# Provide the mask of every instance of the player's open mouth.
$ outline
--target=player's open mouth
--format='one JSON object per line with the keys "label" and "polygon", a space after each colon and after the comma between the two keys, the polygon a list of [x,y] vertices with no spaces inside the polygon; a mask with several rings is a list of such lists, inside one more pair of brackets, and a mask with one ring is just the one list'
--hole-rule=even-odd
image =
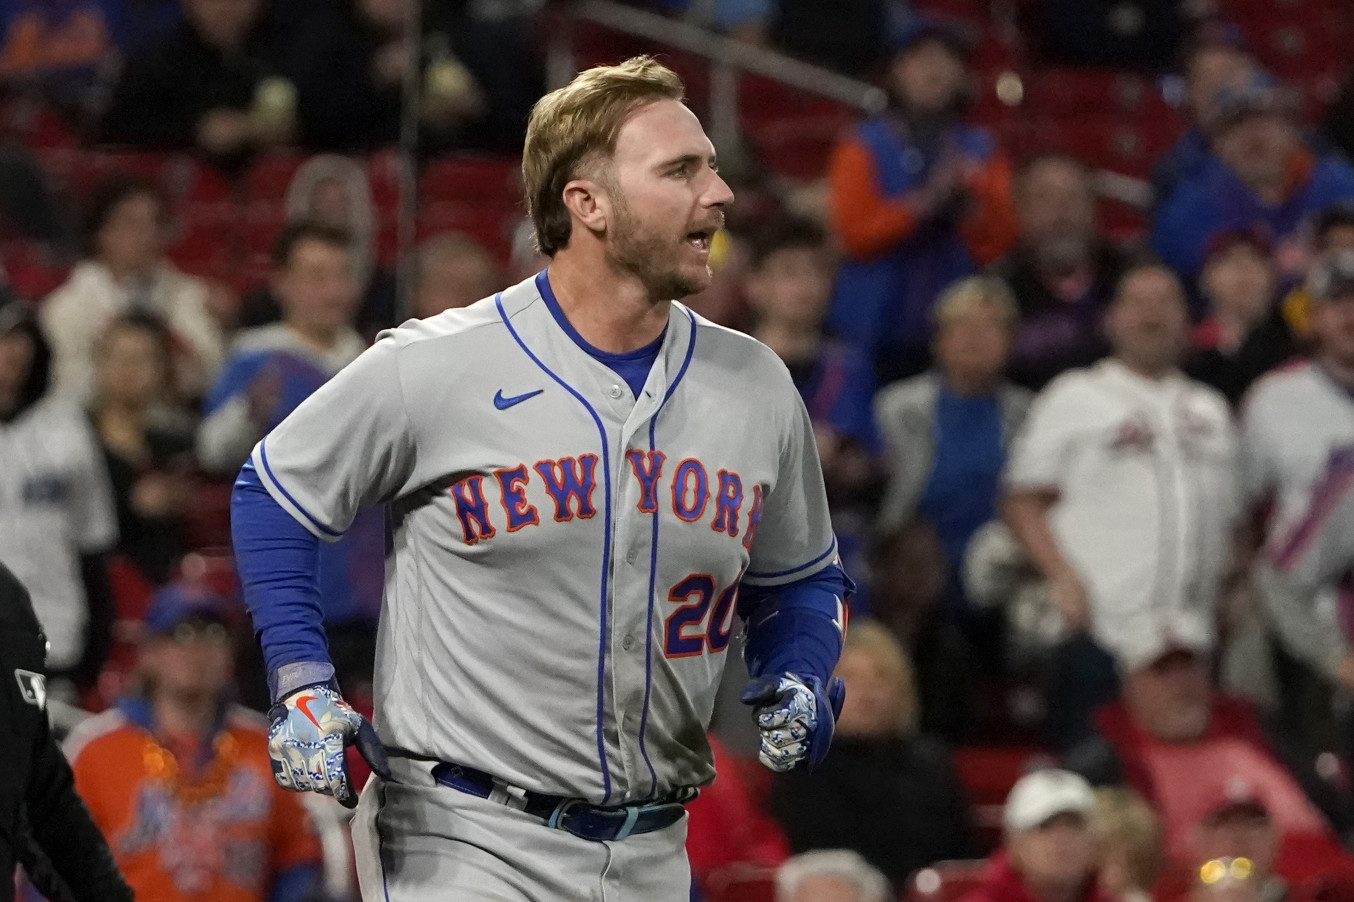
{"label": "player's open mouth", "polygon": [[686,240],[692,247],[701,252],[708,253],[710,248],[710,244],[713,233],[706,231],[695,231],[689,233]]}

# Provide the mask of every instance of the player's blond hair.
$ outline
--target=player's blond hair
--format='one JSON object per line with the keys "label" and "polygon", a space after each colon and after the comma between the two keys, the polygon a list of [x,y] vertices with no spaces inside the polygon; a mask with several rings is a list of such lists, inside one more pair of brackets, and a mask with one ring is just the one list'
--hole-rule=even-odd
{"label": "player's blond hair", "polygon": [[613,154],[620,129],[630,114],[640,107],[663,99],[684,100],[684,84],[675,72],[648,56],[638,56],[613,66],[598,66],[580,73],[570,83],[545,95],[534,105],[528,124],[522,160],[524,191],[539,250],[550,257],[570,241],[571,219],[563,200],[563,188],[596,158]]}

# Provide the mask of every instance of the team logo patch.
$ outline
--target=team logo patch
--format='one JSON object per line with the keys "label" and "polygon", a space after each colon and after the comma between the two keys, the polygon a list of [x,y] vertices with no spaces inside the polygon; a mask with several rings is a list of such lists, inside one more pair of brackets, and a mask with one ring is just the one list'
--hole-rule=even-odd
{"label": "team logo patch", "polygon": [[41,674],[21,669],[15,669],[15,676],[22,696],[26,702],[41,709],[45,709],[46,694],[45,677]]}

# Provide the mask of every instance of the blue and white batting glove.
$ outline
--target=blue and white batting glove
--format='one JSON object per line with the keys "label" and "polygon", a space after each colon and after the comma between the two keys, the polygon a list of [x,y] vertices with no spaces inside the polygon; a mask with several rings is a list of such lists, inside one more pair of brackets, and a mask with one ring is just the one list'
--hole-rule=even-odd
{"label": "blue and white batting glove", "polygon": [[805,764],[811,770],[826,756],[845,695],[845,684],[841,678],[831,679],[826,687],[816,678],[810,677],[806,682],[792,673],[776,677],[753,678],[741,693],[741,702],[754,707],[754,717],[761,731],[759,760],[769,769],[782,774]]}
{"label": "blue and white batting glove", "polygon": [[391,779],[386,755],[373,726],[346,703],[335,689],[328,685],[317,685],[301,689],[274,705],[269,712],[271,724],[268,736],[268,747],[275,779],[282,788],[296,792],[311,791],[333,796],[345,807],[354,808],[359,798],[348,776],[345,752],[347,746],[354,745],[373,771],[384,779]]}

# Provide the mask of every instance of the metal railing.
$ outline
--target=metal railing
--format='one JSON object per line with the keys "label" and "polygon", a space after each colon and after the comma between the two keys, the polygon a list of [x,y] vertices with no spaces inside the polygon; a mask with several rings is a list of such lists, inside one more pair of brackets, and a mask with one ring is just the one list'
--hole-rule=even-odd
{"label": "metal railing", "polygon": [[565,84],[578,72],[573,45],[573,24],[589,23],[701,57],[709,63],[709,132],[712,140],[718,148],[740,147],[740,73],[755,75],[872,114],[884,109],[888,99],[881,88],[744,42],[720,35],[695,25],[607,0],[584,0],[567,8],[548,48],[547,75],[551,87]]}

